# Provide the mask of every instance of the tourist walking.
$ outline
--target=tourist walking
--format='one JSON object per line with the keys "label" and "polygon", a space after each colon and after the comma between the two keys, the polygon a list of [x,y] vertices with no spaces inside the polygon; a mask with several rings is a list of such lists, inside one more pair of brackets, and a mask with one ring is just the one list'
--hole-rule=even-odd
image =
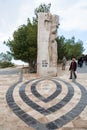
{"label": "tourist walking", "polygon": [[65,55],[62,60],[62,70],[65,70],[66,64],[67,61]]}
{"label": "tourist walking", "polygon": [[77,68],[77,64],[74,57],[73,59],[72,57],[72,60],[70,64],[69,71],[70,69],[70,79],[76,79],[77,77],[76,73],[75,72]]}

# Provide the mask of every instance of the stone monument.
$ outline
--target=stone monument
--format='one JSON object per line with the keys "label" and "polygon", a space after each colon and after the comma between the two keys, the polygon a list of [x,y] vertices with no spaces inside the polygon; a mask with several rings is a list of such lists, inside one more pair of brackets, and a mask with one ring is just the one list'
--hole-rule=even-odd
{"label": "stone monument", "polygon": [[38,47],[37,51],[38,49],[37,56],[37,72],[39,76],[57,76],[57,57],[58,59],[57,54],[57,45],[56,41],[57,33],[57,28],[59,23],[59,19],[57,15],[53,15],[49,13],[39,13],[38,16],[38,40],[37,38],[38,42]]}

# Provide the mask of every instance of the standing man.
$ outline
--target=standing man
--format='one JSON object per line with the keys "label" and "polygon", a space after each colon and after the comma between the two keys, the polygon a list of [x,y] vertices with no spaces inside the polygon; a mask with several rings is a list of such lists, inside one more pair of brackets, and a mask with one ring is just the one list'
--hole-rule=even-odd
{"label": "standing man", "polygon": [[69,71],[70,69],[70,79],[73,79],[73,75],[75,80],[77,77],[76,73],[75,72],[77,68],[77,64],[74,57],[73,59],[72,57],[72,62],[71,60]]}
{"label": "standing man", "polygon": [[65,56],[64,55],[62,62],[62,70],[65,70],[66,63],[67,61]]}

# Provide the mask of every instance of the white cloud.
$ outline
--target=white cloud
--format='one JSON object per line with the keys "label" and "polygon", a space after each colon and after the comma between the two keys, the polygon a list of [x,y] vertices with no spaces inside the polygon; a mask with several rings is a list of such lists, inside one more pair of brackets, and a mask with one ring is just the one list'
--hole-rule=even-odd
{"label": "white cloud", "polygon": [[87,5],[87,1],[85,4],[85,2],[83,3],[78,3],[74,5],[70,8],[67,8],[66,11],[62,12],[61,15],[62,18],[61,23],[61,28],[65,30],[76,30],[74,29],[83,30],[87,30],[87,23],[86,25],[87,21],[87,17],[86,19],[87,13],[87,8],[86,10],[85,5]]}
{"label": "white cloud", "polygon": [[[35,2],[36,6],[40,6],[39,5],[44,3],[47,4],[52,3],[52,0],[36,0]],[[53,1],[54,1],[55,0],[53,0]]]}
{"label": "white cloud", "polygon": [[1,32],[0,33],[0,39],[1,37],[0,42],[4,42],[3,41],[8,39],[9,35],[8,37],[7,32],[6,34]]}
{"label": "white cloud", "polygon": [[30,18],[32,20],[33,15],[34,17],[34,10],[32,6],[33,6],[34,6],[32,2],[32,5],[30,4],[25,4],[27,3],[23,4],[24,5],[20,6],[19,12],[19,16],[17,22],[18,26],[19,25],[23,24],[27,22],[27,18]]}

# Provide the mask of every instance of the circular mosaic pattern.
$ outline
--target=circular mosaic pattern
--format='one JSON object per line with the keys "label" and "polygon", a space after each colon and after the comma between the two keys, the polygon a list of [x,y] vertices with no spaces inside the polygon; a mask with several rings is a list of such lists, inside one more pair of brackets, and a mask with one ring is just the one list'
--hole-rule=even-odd
{"label": "circular mosaic pattern", "polygon": [[63,80],[55,78],[50,78],[46,79],[41,78],[39,79],[33,79],[23,83],[22,81],[21,83],[21,79],[7,90],[6,99],[9,106],[16,115],[20,118],[28,125],[32,127],[37,130],[50,130],[57,129],[61,127],[71,121],[81,113],[87,104],[87,92],[85,88],[80,84],[77,82],[72,83],[74,82],[69,83]]}

